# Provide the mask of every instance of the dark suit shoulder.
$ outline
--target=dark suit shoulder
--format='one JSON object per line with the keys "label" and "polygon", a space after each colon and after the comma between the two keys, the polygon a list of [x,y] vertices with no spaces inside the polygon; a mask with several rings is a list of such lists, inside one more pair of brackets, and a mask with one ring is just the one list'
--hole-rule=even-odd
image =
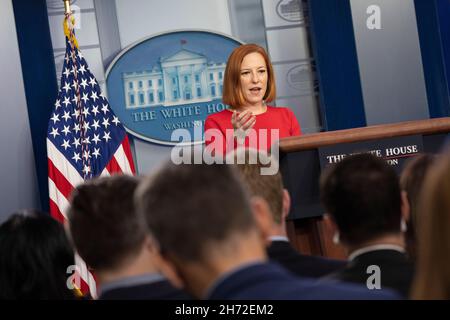
{"label": "dark suit shoulder", "polygon": [[159,281],[145,284],[115,288],[104,292],[103,291],[99,299],[104,300],[186,300],[191,298],[187,294],[180,290],[174,287],[166,280]]}
{"label": "dark suit shoulder", "polygon": [[244,268],[232,273],[220,282],[211,292],[209,299],[216,300],[222,299],[227,300],[255,299],[260,300],[296,300],[327,299],[394,299],[398,298],[396,295],[388,292],[370,292],[366,289],[359,286],[344,284],[327,284],[319,283],[313,279],[296,277],[289,272],[275,264],[266,263],[251,266]]}
{"label": "dark suit shoulder", "polygon": [[412,262],[408,260],[405,254],[394,250],[376,250],[361,255],[350,261],[345,268],[326,278],[340,281],[358,283],[366,285],[370,277],[379,271],[381,288],[390,288],[395,290],[400,293],[403,297],[408,297],[414,274],[414,266]]}
{"label": "dark suit shoulder", "polygon": [[299,276],[318,278],[337,271],[345,267],[346,261],[337,260],[320,257],[304,255],[299,253],[286,241],[273,241],[267,249],[268,256],[273,261],[278,263],[291,272]]}

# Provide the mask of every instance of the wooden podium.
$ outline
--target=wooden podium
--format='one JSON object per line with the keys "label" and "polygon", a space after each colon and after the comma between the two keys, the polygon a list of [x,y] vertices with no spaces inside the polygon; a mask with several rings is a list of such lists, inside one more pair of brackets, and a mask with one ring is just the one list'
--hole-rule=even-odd
{"label": "wooden podium", "polygon": [[440,151],[450,131],[450,117],[415,121],[392,124],[371,126],[367,127],[310,134],[302,136],[285,138],[280,140],[280,168],[285,186],[290,191],[292,204],[287,223],[288,236],[294,247],[301,253],[336,258],[345,258],[346,254],[341,246],[332,243],[332,236],[324,224],[322,216],[324,211],[320,203],[319,192],[319,181],[321,170],[319,159],[319,148],[334,145],[358,142],[373,141],[389,138],[420,135],[423,140],[423,148],[426,153],[436,153]]}

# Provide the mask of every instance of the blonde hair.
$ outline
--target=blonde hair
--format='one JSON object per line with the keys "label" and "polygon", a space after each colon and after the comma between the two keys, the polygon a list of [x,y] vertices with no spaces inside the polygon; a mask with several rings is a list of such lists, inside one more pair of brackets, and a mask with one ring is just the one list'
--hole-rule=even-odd
{"label": "blonde hair", "polygon": [[[251,196],[258,196],[264,199],[269,206],[272,216],[274,222],[279,225],[282,223],[283,213],[283,192],[284,188],[281,174],[278,170],[275,174],[269,175],[265,175],[261,173],[261,169],[269,167],[277,160],[273,157],[260,151],[253,149],[240,148],[234,151],[236,152],[229,153],[227,157],[232,159],[239,173],[243,183],[247,188]],[[238,160],[240,159],[244,160],[241,162]]]}
{"label": "blonde hair", "polygon": [[447,154],[437,161],[435,167],[430,169],[429,174],[425,181],[424,190],[419,208],[421,210],[418,221],[419,239],[417,268],[411,295],[413,299],[450,299],[450,154]]}

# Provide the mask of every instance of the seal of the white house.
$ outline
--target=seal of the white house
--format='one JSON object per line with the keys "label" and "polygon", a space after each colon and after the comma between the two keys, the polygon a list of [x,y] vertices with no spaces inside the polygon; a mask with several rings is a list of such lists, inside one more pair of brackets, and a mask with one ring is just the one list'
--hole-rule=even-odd
{"label": "seal of the white house", "polygon": [[304,17],[302,7],[301,0],[280,0],[277,5],[276,7],[276,11],[280,18],[290,22],[296,22],[301,23],[304,21]]}
{"label": "seal of the white house", "polygon": [[192,139],[192,143],[201,142],[203,138],[194,134],[194,129],[204,125],[205,120],[208,115],[222,110],[228,107],[222,103],[223,79],[227,60],[233,49],[242,44],[237,40],[222,34],[200,30],[184,30],[164,33],[149,37],[131,45],[118,54],[107,70],[106,81],[109,101],[111,107],[129,133],[147,141],[168,145],[176,145],[179,141],[171,141],[172,132],[177,129],[186,129],[190,131]]}
{"label": "seal of the white house", "polygon": [[315,91],[313,75],[311,69],[309,61],[305,61],[289,69],[286,75],[286,80],[290,87],[294,89],[301,95],[312,95]]}

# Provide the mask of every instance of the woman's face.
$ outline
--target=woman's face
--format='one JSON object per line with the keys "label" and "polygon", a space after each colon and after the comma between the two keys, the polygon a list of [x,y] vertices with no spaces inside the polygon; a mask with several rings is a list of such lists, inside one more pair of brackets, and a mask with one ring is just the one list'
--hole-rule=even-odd
{"label": "woman's face", "polygon": [[257,105],[261,103],[266,92],[267,86],[268,76],[267,67],[264,58],[261,54],[255,52],[249,54],[245,56],[242,62],[240,70],[240,84],[242,92],[246,102],[250,105]]}

